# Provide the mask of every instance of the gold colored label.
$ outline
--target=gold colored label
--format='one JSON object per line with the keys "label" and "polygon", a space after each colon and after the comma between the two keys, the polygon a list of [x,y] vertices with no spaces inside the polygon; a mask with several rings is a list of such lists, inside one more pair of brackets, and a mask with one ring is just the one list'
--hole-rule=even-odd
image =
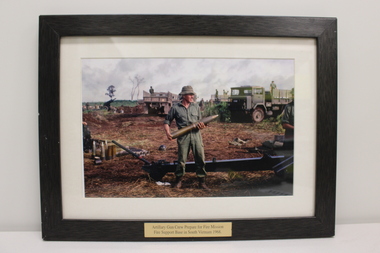
{"label": "gold colored label", "polygon": [[144,223],[144,236],[147,238],[162,238],[199,237],[232,237],[232,222],[211,222],[209,223]]}

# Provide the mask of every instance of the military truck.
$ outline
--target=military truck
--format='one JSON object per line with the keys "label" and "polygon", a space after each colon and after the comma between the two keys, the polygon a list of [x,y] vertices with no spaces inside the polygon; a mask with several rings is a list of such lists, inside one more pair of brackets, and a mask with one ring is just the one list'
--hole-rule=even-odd
{"label": "military truck", "polygon": [[231,87],[231,95],[229,99],[228,105],[231,112],[231,120],[235,121],[243,116],[250,116],[253,122],[261,122],[265,117],[269,116],[273,116],[275,117],[281,113],[286,105],[293,100],[292,90],[276,89],[276,88],[271,91],[266,91],[264,87],[258,86],[243,86],[241,87]]}
{"label": "military truck", "polygon": [[143,91],[143,99],[142,103],[144,104],[144,113],[147,114],[167,114],[172,106],[174,104],[179,102],[179,95],[174,94],[170,92],[156,92],[152,91],[150,92]]}

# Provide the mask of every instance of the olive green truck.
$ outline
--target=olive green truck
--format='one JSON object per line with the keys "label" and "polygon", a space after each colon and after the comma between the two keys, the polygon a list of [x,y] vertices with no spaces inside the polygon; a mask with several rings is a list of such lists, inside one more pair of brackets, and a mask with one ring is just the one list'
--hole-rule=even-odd
{"label": "olive green truck", "polygon": [[236,121],[242,117],[249,115],[254,122],[260,122],[266,117],[275,117],[280,114],[281,114],[286,105],[293,100],[292,90],[278,89],[274,89],[271,91],[266,91],[264,87],[256,86],[245,86],[241,87],[231,87],[231,94],[229,98],[228,106],[230,110],[231,114],[231,120]]}

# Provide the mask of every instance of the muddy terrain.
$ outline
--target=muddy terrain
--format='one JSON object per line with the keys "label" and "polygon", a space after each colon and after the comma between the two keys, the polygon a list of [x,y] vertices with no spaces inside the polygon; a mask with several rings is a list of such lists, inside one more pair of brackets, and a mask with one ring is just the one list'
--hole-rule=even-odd
{"label": "muddy terrain", "polygon": [[[292,187],[286,192],[273,190],[285,183],[284,179],[276,176],[272,170],[256,171],[245,171],[237,172],[232,169],[224,172],[209,172],[207,178],[207,184],[212,191],[205,191],[197,188],[195,173],[186,173],[183,189],[176,189],[171,186],[175,178],[173,173],[168,173],[158,182],[154,180],[141,167],[145,163],[129,154],[123,154],[123,150],[117,146],[117,156],[108,160],[104,160],[100,163],[94,159],[91,150],[84,152],[84,172],[86,197],[175,197],[248,196],[288,194],[292,194]],[[167,140],[163,128],[164,116],[154,115],[145,115],[137,113],[114,113],[102,111],[83,112],[83,118],[91,132],[91,138],[101,140],[107,140],[108,145],[112,144],[112,140],[137,151],[147,153],[142,157],[150,162],[161,160],[172,162],[177,159],[177,145],[175,140],[171,141]],[[271,123],[264,124],[242,123],[226,123],[214,121],[201,131],[205,148],[206,161],[244,158],[263,157],[263,142],[274,139],[279,133],[271,130]],[[160,150],[160,145],[165,145],[166,150]],[[171,126],[172,130],[176,130],[174,121]],[[188,161],[193,161],[191,153]],[[100,156],[100,149],[95,155]]]}

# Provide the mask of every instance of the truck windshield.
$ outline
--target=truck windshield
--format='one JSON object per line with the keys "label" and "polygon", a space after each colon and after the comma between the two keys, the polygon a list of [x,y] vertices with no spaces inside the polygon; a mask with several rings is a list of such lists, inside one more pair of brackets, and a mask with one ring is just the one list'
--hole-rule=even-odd
{"label": "truck windshield", "polygon": [[239,90],[237,89],[232,89],[231,94],[234,95],[239,95]]}

